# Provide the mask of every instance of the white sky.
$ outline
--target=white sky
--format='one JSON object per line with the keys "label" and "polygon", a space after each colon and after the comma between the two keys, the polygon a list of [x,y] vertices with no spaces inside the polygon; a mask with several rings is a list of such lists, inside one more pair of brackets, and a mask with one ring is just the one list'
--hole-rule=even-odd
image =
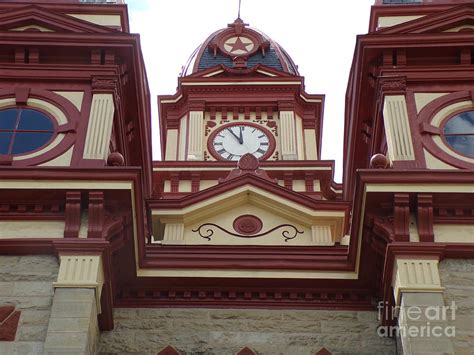
{"label": "white sky", "polygon": [[[369,22],[370,7],[376,0],[242,0],[241,18],[252,27],[260,30],[277,42],[287,51],[299,68],[300,74],[305,77],[305,89],[310,94],[326,94],[323,131],[322,160],[336,160],[336,181],[341,181],[342,169],[344,106],[346,87],[357,34],[366,34]],[[177,85],[177,79],[182,67],[194,49],[213,32],[234,21],[237,16],[238,0],[127,0],[132,31],[140,34],[151,94],[153,137],[153,159],[160,159],[157,104],[156,95],[161,94],[175,94]]]}

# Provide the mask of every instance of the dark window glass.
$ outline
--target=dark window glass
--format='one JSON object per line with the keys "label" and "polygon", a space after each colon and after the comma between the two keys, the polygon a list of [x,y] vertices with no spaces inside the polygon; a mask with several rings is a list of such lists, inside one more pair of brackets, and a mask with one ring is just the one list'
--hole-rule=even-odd
{"label": "dark window glass", "polygon": [[42,113],[34,110],[28,109],[23,109],[21,114],[21,118],[18,127],[19,130],[40,130],[53,131],[53,124],[51,120],[46,116]]}
{"label": "dark window glass", "polygon": [[11,132],[0,132],[0,154],[8,154],[10,146],[12,134],[14,134]]}
{"label": "dark window glass", "polygon": [[456,115],[453,117],[445,124],[443,133],[447,142],[451,147],[454,150],[462,154],[471,158],[474,158],[474,111],[467,111]]}
{"label": "dark window glass", "polygon": [[16,109],[7,109],[1,111],[0,120],[0,130],[6,129],[10,130],[14,129],[17,122],[18,117],[18,110]]}
{"label": "dark window glass", "polygon": [[18,154],[22,154],[37,150],[46,144],[50,140],[54,133],[54,125],[52,120],[42,112],[30,109],[19,108],[0,110],[0,154],[14,155]]}

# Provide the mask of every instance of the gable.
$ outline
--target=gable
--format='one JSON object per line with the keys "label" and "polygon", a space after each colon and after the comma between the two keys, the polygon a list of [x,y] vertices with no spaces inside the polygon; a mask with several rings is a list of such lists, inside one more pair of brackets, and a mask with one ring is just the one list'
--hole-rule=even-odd
{"label": "gable", "polygon": [[459,6],[445,11],[417,18],[416,17],[409,21],[390,27],[379,30],[378,33],[389,34],[418,34],[429,33],[452,32],[456,32],[474,29],[474,6],[470,4]]}
{"label": "gable", "polygon": [[106,33],[115,32],[115,30],[102,26],[96,25],[86,21],[70,16],[49,11],[34,5],[30,5],[16,10],[0,14],[0,31],[17,31],[57,32],[76,33]]}

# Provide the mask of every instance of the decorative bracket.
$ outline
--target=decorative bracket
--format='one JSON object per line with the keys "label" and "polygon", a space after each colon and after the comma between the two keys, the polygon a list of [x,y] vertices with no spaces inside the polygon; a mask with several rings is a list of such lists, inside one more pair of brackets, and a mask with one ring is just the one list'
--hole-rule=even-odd
{"label": "decorative bracket", "polygon": [[417,199],[418,204],[417,211],[418,218],[417,219],[419,237],[421,242],[434,242],[433,221],[433,198],[431,194],[418,194]]}
{"label": "decorative bracket", "polygon": [[403,193],[398,193],[394,195],[394,235],[395,241],[403,241],[408,242],[409,240],[409,194]]}

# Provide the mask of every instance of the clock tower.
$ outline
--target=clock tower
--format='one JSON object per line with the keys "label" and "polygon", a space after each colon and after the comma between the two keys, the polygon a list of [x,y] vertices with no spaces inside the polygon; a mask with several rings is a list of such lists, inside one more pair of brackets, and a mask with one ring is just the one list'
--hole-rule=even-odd
{"label": "clock tower", "polygon": [[[239,18],[225,28],[214,32],[191,57],[183,71],[175,95],[159,97],[159,104],[162,142],[162,161],[154,161],[155,193],[158,198],[151,201],[153,229],[152,245],[186,245],[188,250],[194,246],[253,246],[262,253],[267,246],[293,246],[335,246],[345,242],[348,205],[340,201],[341,187],[333,181],[333,162],[320,160],[320,151],[324,96],[306,93],[296,65],[281,46],[263,33],[250,27]],[[220,269],[225,265],[215,264],[211,268]],[[237,262],[238,269],[246,265]],[[269,267],[263,262],[263,271]],[[224,277],[229,271],[222,271]],[[311,207],[301,210],[306,205]]]}

